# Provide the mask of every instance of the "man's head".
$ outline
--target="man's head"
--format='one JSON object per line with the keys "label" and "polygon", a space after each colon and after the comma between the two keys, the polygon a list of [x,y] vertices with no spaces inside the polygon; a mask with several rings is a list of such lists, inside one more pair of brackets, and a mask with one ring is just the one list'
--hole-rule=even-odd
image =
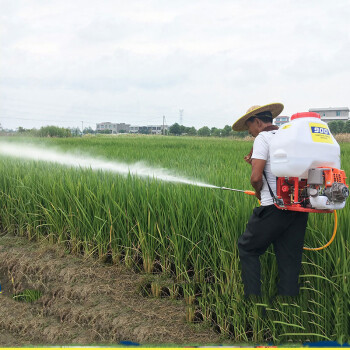
{"label": "man's head", "polygon": [[257,113],[257,114],[247,119],[245,123],[246,126],[250,135],[254,137],[255,137],[266,127],[273,124],[272,123],[273,120],[271,112],[267,111],[265,112]]}
{"label": "man's head", "polygon": [[[249,108],[245,115],[240,118],[231,126],[234,131],[241,131],[248,130],[251,135],[255,137],[262,130],[267,126],[272,124],[272,120],[280,114],[284,108],[283,104],[279,103],[273,103],[268,105],[260,106],[256,105]],[[257,134],[257,130],[260,130]]]}

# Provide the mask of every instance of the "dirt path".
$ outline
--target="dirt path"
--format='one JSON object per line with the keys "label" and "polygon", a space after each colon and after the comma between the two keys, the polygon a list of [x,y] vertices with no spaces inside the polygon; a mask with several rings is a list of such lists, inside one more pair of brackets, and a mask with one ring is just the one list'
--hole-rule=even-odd
{"label": "dirt path", "polygon": [[[78,345],[101,344],[117,344],[121,341],[130,341],[144,344],[220,344],[220,338],[212,329],[187,323],[185,319],[186,307],[184,301],[171,300],[164,298],[146,298],[141,295],[140,288],[146,277],[119,266],[106,266],[101,263],[65,254],[60,248],[31,242],[23,238],[6,235],[0,237],[0,281],[2,289],[0,296],[0,346],[48,345],[74,344]],[[14,301],[12,295],[25,289],[33,289],[42,291],[42,298],[32,303]]]}

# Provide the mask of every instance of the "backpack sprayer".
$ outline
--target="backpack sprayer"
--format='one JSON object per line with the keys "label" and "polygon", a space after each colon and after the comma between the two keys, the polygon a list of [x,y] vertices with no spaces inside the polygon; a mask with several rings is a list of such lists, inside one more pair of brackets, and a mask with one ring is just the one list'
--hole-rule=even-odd
{"label": "backpack sprayer", "polygon": [[[339,145],[330,132],[326,123],[322,122],[319,114],[312,112],[294,114],[291,118],[291,122],[284,124],[276,133],[272,139],[269,147],[271,166],[271,171],[276,177],[276,195],[274,195],[274,204],[278,209],[315,213],[334,213],[334,228],[332,238],[325,246],[318,248],[303,248],[307,250],[319,250],[329,246],[334,239],[337,228],[337,215],[336,210],[344,208],[349,194],[349,189],[346,183],[346,176],[344,171],[340,169],[340,149]],[[245,191],[221,187],[221,189],[242,192],[249,195],[255,195],[254,191]]]}
{"label": "backpack sprayer", "polygon": [[277,191],[276,206],[283,209],[306,212],[324,213],[343,208],[349,193],[345,173],[340,167],[340,149],[339,145],[330,132],[326,123],[321,121],[319,114],[312,112],[294,114],[291,118],[291,122],[284,125],[278,130],[270,145],[271,170],[277,177]]}

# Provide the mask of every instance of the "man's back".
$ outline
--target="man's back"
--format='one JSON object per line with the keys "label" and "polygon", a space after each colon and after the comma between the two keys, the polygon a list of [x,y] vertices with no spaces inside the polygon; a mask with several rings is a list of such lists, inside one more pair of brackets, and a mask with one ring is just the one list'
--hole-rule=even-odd
{"label": "man's back", "polygon": [[[256,137],[254,142],[253,149],[252,159],[259,159],[266,160],[266,164],[264,169],[269,185],[276,196],[276,176],[273,175],[271,171],[271,165],[270,160],[269,147],[270,141],[276,132],[276,130],[271,131],[264,131],[260,132],[258,136]],[[261,192],[261,206],[267,206],[273,204],[273,199],[270,193],[265,177],[263,177],[263,186]]]}

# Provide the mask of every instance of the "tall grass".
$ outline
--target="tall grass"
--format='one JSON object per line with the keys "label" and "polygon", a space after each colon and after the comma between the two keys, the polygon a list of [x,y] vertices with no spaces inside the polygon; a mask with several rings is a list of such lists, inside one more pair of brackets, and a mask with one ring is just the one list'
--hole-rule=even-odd
{"label": "tall grass", "polygon": [[[254,198],[240,194],[186,185],[160,182],[153,179],[143,180],[132,176],[124,177],[105,172],[68,168],[48,163],[25,161],[0,157],[0,215],[2,230],[35,239],[45,236],[54,243],[61,242],[72,252],[117,262],[122,261],[129,266],[137,266],[147,273],[158,272],[173,278],[175,285],[180,286],[189,306],[189,319],[198,311],[203,319],[214,323],[217,330],[237,341],[273,341],[277,342],[333,339],[342,342],[349,341],[350,297],[348,282],[350,277],[349,232],[349,210],[347,205],[339,214],[339,224],[337,237],[330,247],[323,251],[304,252],[301,276],[301,293],[297,299],[272,298],[276,292],[277,265],[271,249],[262,258],[264,299],[249,303],[244,299],[236,240],[243,232],[253,207],[258,204]],[[38,143],[44,147],[57,147],[64,151],[79,150],[88,154],[126,162],[145,161],[151,165],[172,169],[182,175],[220,186],[249,189],[250,167],[241,159],[250,150],[251,142],[215,139],[188,139],[173,137],[123,137],[111,138],[24,140]],[[310,215],[305,244],[314,248],[329,240],[332,228],[332,216],[324,214]],[[349,144],[342,146],[342,166],[349,173]],[[156,284],[152,284],[153,292],[160,294]],[[268,317],[262,316],[264,307]]]}

